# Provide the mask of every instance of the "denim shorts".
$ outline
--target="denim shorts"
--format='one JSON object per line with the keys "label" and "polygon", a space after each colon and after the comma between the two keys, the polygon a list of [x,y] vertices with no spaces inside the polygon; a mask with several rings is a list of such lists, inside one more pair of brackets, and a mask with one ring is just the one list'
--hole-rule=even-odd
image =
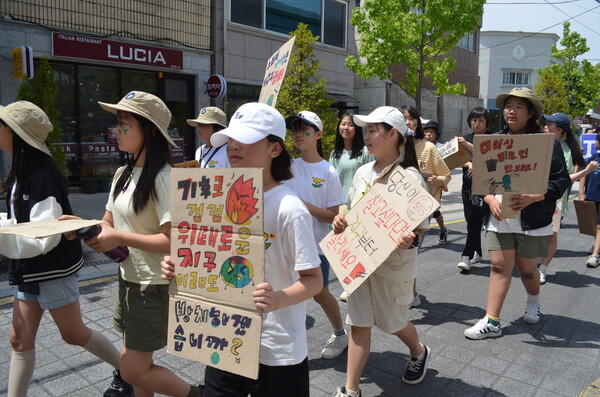
{"label": "denim shorts", "polygon": [[39,295],[16,291],[15,294],[15,298],[24,301],[28,301],[37,302],[43,310],[49,310],[59,308],[78,301],[80,296],[79,292],[78,279],[77,273],[66,277],[47,281],[39,282]]}
{"label": "denim shorts", "polygon": [[320,267],[322,271],[323,279],[323,286],[326,287],[330,284],[329,283],[330,263],[324,255],[319,255],[320,261],[321,259]]}

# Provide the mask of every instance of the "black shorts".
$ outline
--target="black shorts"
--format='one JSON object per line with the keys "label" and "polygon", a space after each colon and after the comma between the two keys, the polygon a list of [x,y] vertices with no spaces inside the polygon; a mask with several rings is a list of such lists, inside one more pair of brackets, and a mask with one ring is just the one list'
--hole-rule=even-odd
{"label": "black shorts", "polygon": [[295,365],[285,366],[269,366],[260,364],[259,371],[259,379],[255,380],[208,366],[205,371],[205,382],[204,397],[247,397],[249,393],[253,397],[310,397],[309,382],[308,358],[306,358],[300,363]]}

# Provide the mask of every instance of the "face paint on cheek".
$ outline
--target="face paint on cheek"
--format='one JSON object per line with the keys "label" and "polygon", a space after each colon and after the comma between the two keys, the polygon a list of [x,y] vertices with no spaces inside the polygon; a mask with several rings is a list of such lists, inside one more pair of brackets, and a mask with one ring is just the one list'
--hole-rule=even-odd
{"label": "face paint on cheek", "polygon": [[508,115],[509,111],[507,109],[503,109],[503,112],[504,116]]}
{"label": "face paint on cheek", "polygon": [[123,134],[126,135],[127,135],[128,129],[123,129]]}
{"label": "face paint on cheek", "polygon": [[308,131],[304,133],[306,134],[305,135],[308,137],[312,134]]}

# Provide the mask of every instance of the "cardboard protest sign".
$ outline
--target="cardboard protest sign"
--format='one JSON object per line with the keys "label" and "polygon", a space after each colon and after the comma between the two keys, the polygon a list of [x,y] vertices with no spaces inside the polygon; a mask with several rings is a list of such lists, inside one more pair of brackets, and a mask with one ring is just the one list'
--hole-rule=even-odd
{"label": "cardboard protest sign", "polygon": [[467,162],[471,161],[471,155],[468,150],[461,146],[458,142],[458,138],[455,137],[437,148],[441,156],[448,167],[451,170],[460,166],[461,166]]}
{"label": "cardboard protest sign", "polygon": [[418,225],[439,207],[439,203],[409,175],[405,172],[401,166],[397,165],[375,183],[346,215],[346,219],[349,225],[343,233],[335,234],[331,231],[319,244],[345,291],[350,294],[370,276],[389,256],[396,247],[395,243],[401,233],[414,230]]}
{"label": "cardboard protest sign", "polygon": [[47,219],[45,220],[19,223],[15,225],[0,227],[0,234],[15,234],[30,238],[41,238],[64,233],[95,225],[101,224],[102,220],[67,220],[59,221],[56,219]]}
{"label": "cardboard protest sign", "polygon": [[475,135],[473,142],[473,161],[472,188],[473,194],[479,195],[496,194],[546,194],[554,141],[554,134],[499,135]]}
{"label": "cardboard protest sign", "polygon": [[211,366],[254,379],[258,378],[259,356],[262,316],[252,301],[253,288],[264,281],[263,190],[262,169],[218,169],[180,168],[171,170],[171,210],[172,214],[171,255],[175,264],[176,276],[170,285],[169,328],[167,351]]}
{"label": "cardboard protest sign", "polygon": [[578,223],[580,233],[596,237],[597,226],[596,222],[597,216],[596,208],[594,202],[590,201],[585,201],[585,203],[579,200],[574,200],[574,206],[575,206]]}
{"label": "cardboard protest sign", "polygon": [[275,52],[268,60],[266,69],[258,102],[264,103],[270,106],[275,107],[280,88],[282,84],[289,61],[295,40],[295,36],[294,36]]}

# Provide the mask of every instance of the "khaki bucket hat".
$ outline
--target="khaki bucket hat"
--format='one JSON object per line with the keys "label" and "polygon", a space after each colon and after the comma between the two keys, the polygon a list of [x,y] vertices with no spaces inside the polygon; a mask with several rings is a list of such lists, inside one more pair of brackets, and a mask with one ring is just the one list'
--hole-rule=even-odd
{"label": "khaki bucket hat", "polygon": [[226,128],[227,124],[226,114],[220,109],[216,107],[206,107],[201,109],[196,119],[187,119],[187,124],[195,128],[198,124],[216,124]]}
{"label": "khaki bucket hat", "polygon": [[18,101],[4,107],[0,105],[0,118],[22,139],[31,146],[51,156],[51,154],[48,148],[44,142],[48,135],[53,129],[53,127],[44,111],[36,105],[27,101]]}
{"label": "khaki bucket hat", "polygon": [[532,90],[526,87],[517,87],[512,89],[509,93],[505,94],[500,94],[496,99],[496,105],[498,109],[502,110],[508,97],[513,96],[524,98],[530,101],[534,107],[534,113],[533,117],[536,121],[541,117],[542,111],[542,106],[538,100],[536,99]]}
{"label": "khaki bucket hat", "polygon": [[116,115],[119,110],[134,113],[147,119],[153,123],[160,131],[170,145],[177,148],[177,146],[167,132],[171,119],[171,113],[163,101],[155,95],[139,91],[131,91],[116,104],[112,104],[101,102],[97,103],[105,110]]}

